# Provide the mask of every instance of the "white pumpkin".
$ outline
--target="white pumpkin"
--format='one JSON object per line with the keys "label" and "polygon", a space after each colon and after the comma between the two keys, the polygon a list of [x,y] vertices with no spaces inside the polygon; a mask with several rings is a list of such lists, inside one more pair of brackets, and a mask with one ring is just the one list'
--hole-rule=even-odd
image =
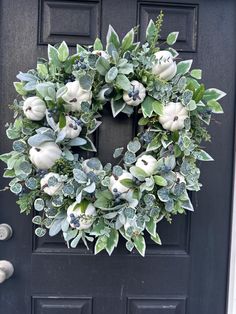
{"label": "white pumpkin", "polygon": [[75,119],[72,118],[74,117],[66,116],[66,126],[60,130],[59,125],[58,123],[57,130],[60,131],[61,131],[65,133],[65,138],[72,139],[78,137],[82,129],[82,127],[76,123]]}
{"label": "white pumpkin", "polygon": [[28,97],[24,102],[23,106],[23,110],[25,115],[29,120],[38,121],[42,120],[45,116],[46,112],[46,107],[45,103],[42,99],[37,96],[31,96],[33,97]]}
{"label": "white pumpkin", "polygon": [[181,183],[186,183],[185,178],[181,173],[177,172],[175,172],[176,178],[176,182]]}
{"label": "white pumpkin", "polygon": [[141,103],[142,103],[146,95],[146,90],[142,83],[139,82],[135,80],[134,79],[131,83],[132,88],[129,92],[125,91],[123,94],[123,99],[126,103],[127,104],[131,106],[137,106]]}
{"label": "white pumpkin", "polygon": [[60,159],[62,152],[57,144],[53,142],[46,142],[36,147],[32,147],[29,152],[29,157],[32,163],[39,169],[48,169],[52,167],[58,159]]}
{"label": "white pumpkin", "polygon": [[164,80],[171,80],[175,75],[177,71],[177,68],[176,63],[173,59],[173,58],[172,54],[168,51],[162,50],[164,51],[159,51],[154,54],[156,58],[156,62],[153,67],[152,69],[152,73],[157,76]]}
{"label": "white pumpkin", "polygon": [[[60,193],[62,188],[63,188],[64,183],[62,182],[61,177],[58,173],[49,172],[42,178],[40,182],[41,188],[44,192],[45,193],[51,196],[54,195],[58,194]],[[51,186],[48,185],[49,179],[51,178],[54,177],[57,181],[57,183],[55,185]]]}
{"label": "white pumpkin", "polygon": [[122,199],[125,200],[129,203],[129,206],[134,208],[138,205],[139,201],[138,200],[133,198],[133,194],[134,190],[133,189],[129,189],[128,192],[124,193],[119,196],[121,200]]}
{"label": "white pumpkin", "polygon": [[94,54],[102,57],[108,60],[110,59],[110,55],[106,52],[102,50],[95,50],[91,52],[93,53],[91,54]]}
{"label": "white pumpkin", "polygon": [[83,171],[87,174],[87,173],[92,172],[96,174],[99,173],[103,168],[101,163],[98,170],[97,168],[97,170],[89,167],[88,163],[90,160],[91,159],[87,159],[82,162],[82,167]]}
{"label": "white pumpkin", "polygon": [[157,161],[153,156],[149,155],[144,155],[140,157],[137,160],[135,165],[140,168],[149,176],[153,175],[156,171],[157,167]]}
{"label": "white pumpkin", "polygon": [[170,102],[164,107],[162,115],[159,117],[159,121],[164,129],[174,132],[174,131],[179,130],[184,128],[184,120],[188,117],[188,113],[185,107],[179,102],[175,103],[174,102]]}
{"label": "white pumpkin", "polygon": [[123,171],[122,175],[118,177],[117,177],[113,175],[110,178],[110,182],[109,189],[113,195],[116,195],[117,193],[121,194],[125,193],[129,191],[129,188],[125,186],[121,183],[121,180],[128,179],[134,180],[132,174],[127,171]]}
{"label": "white pumpkin", "polygon": [[84,200],[80,203],[75,202],[68,207],[67,212],[67,220],[70,224],[72,228],[77,228],[75,229],[82,230],[87,229],[93,225],[94,219],[96,215],[96,210],[92,203],[90,203],[86,200]]}
{"label": "white pumpkin", "polygon": [[81,87],[79,81],[75,81],[71,82],[66,83],[66,89],[65,93],[61,96],[62,98],[66,103],[65,105],[64,103],[65,108],[69,111],[80,111],[81,109],[81,104],[82,102],[86,102],[91,103],[92,96],[92,92],[90,90],[86,90]]}

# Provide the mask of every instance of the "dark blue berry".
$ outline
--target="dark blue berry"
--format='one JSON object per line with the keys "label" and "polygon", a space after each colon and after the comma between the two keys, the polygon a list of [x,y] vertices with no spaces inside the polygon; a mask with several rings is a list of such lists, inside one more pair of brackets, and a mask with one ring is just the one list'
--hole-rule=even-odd
{"label": "dark blue berry", "polygon": [[117,188],[114,188],[113,191],[115,193],[119,192],[118,191]]}
{"label": "dark blue berry", "polygon": [[114,202],[115,204],[119,204],[120,203],[120,199],[118,198],[116,198]]}

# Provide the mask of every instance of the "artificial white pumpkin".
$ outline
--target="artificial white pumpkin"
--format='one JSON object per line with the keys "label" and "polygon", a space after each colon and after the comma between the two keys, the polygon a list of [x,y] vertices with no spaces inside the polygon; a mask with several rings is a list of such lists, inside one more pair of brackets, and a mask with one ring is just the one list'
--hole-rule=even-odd
{"label": "artificial white pumpkin", "polygon": [[164,107],[163,112],[161,116],[159,117],[159,121],[164,129],[174,132],[174,131],[179,130],[184,128],[184,120],[188,117],[188,113],[185,107],[179,102],[175,103],[174,102],[170,102],[165,106]]}
{"label": "artificial white pumpkin", "polygon": [[81,87],[79,81],[75,81],[71,82],[66,83],[66,89],[65,93],[61,96],[62,98],[66,103],[65,105],[64,103],[65,108],[69,111],[80,111],[81,109],[81,104],[82,102],[86,102],[91,103],[92,96],[92,92],[90,90],[86,90]]}
{"label": "artificial white pumpkin", "polygon": [[[51,196],[54,195],[59,194],[61,190],[62,189],[64,184],[61,179],[61,176],[57,173],[49,172],[42,178],[40,182],[41,188],[44,192],[45,193]],[[57,182],[55,185],[51,186],[47,183],[49,183],[49,179],[54,177],[57,181]]]}
{"label": "artificial white pumpkin", "polygon": [[23,110],[25,115],[29,120],[38,121],[42,120],[45,116],[46,112],[46,106],[43,100],[37,96],[31,96],[33,97],[28,97],[24,102],[23,106]]}
{"label": "artificial white pumpkin", "polygon": [[142,83],[139,82],[135,80],[134,80],[130,82],[132,87],[131,90],[129,92],[125,91],[124,91],[123,95],[123,99],[126,103],[127,104],[131,106],[137,106],[141,103],[142,103],[146,95],[146,90]]}
{"label": "artificial white pumpkin", "polygon": [[171,80],[175,75],[177,71],[177,68],[176,63],[173,59],[173,58],[172,54],[168,51],[162,50],[164,51],[159,51],[154,54],[156,58],[156,62],[153,67],[152,69],[152,73],[157,76],[164,80]]}
{"label": "artificial white pumpkin", "polygon": [[108,60],[109,58],[110,60],[110,55],[106,52],[102,50],[95,50],[91,53],[99,56],[100,56]]}
{"label": "artificial white pumpkin", "polygon": [[180,173],[179,172],[175,172],[176,178],[176,182],[181,183],[186,183],[185,177]]}
{"label": "artificial white pumpkin", "polygon": [[83,171],[87,174],[87,173],[92,172],[96,174],[100,172],[103,168],[101,163],[99,161],[99,165],[98,169],[96,169],[89,167],[88,162],[91,162],[92,159],[90,158],[91,159],[87,159],[82,162],[82,167]]}
{"label": "artificial white pumpkin", "polygon": [[157,167],[157,161],[153,156],[149,155],[144,155],[140,157],[137,160],[135,165],[140,168],[149,176],[153,175],[156,171]]}
{"label": "artificial white pumpkin", "polygon": [[58,123],[57,130],[59,130],[65,134],[65,138],[72,139],[78,137],[82,129],[82,127],[76,123],[76,119],[72,117],[68,116],[66,116],[66,126],[60,130],[59,125]]}
{"label": "artificial white pumpkin", "polygon": [[96,210],[92,203],[88,203],[90,202],[86,200],[84,200],[80,203],[75,202],[68,207],[67,212],[67,220],[70,224],[72,228],[75,228],[79,230],[87,229],[93,225],[94,219],[96,215]]}
{"label": "artificial white pumpkin", "polygon": [[109,189],[112,193],[114,195],[119,194],[117,193],[121,194],[125,193],[129,191],[129,188],[125,186],[121,183],[121,180],[128,179],[134,180],[132,174],[126,171],[123,171],[122,175],[118,177],[117,177],[113,175],[110,178],[110,182]]}
{"label": "artificial white pumpkin", "polygon": [[36,147],[32,147],[29,152],[29,157],[32,163],[39,169],[48,169],[52,167],[55,163],[61,156],[62,152],[57,144],[53,142],[46,142]]}
{"label": "artificial white pumpkin", "polygon": [[129,206],[135,208],[138,204],[139,203],[138,199],[133,198],[134,189],[133,191],[133,189],[129,189],[126,193],[124,193],[119,196],[121,200],[122,199],[126,200],[129,204]]}

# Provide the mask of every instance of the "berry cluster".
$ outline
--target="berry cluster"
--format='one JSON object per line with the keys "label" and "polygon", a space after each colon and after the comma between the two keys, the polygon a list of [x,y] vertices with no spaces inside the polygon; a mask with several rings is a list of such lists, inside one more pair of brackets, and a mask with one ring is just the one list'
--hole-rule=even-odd
{"label": "berry cluster", "polygon": [[69,75],[69,77],[68,75],[64,81],[65,84],[67,84],[67,83],[75,81],[75,76],[72,74]]}
{"label": "berry cluster", "polygon": [[139,90],[135,90],[135,86],[133,84],[132,87],[133,88],[132,91],[131,90],[128,94],[128,96],[134,100],[134,101],[138,99],[140,99],[139,94]]}
{"label": "berry cluster", "polygon": [[81,56],[80,59],[75,61],[74,70],[85,70],[87,69],[87,65],[84,61],[84,57]]}

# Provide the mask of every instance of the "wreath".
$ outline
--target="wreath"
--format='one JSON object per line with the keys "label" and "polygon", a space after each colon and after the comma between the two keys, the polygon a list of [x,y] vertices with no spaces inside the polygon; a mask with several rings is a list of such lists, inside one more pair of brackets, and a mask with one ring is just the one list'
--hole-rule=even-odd
{"label": "wreath", "polygon": [[[179,32],[173,32],[168,35],[164,50],[160,50],[158,41],[163,18],[162,12],[155,22],[151,20],[146,31],[146,41],[143,45],[134,40],[138,28],[131,29],[121,41],[114,29],[110,26],[107,35],[105,49],[100,39],[96,39],[93,46],[85,46],[77,45],[75,54],[70,55],[67,44],[63,42],[59,45],[48,45],[48,60],[41,58],[37,60],[37,68],[17,75],[18,81],[13,84],[20,97],[10,106],[14,113],[14,122],[7,125],[6,136],[13,141],[13,150],[0,157],[7,165],[3,176],[11,179],[7,188],[20,198],[16,201],[22,213],[37,213],[32,220],[35,225],[35,235],[42,237],[48,232],[51,237],[61,232],[68,246],[75,248],[81,240],[89,248],[89,242],[96,242],[94,248],[95,254],[105,249],[110,255],[118,244],[119,236],[125,237],[127,250],[131,251],[135,248],[141,255],[145,255],[145,237],[148,233],[152,240],[160,246],[161,240],[157,232],[157,223],[163,219],[171,222],[173,216],[194,210],[188,192],[200,190],[198,161],[212,161],[211,157],[201,146],[201,141],[210,141],[210,136],[204,125],[209,125],[213,113],[223,113],[222,108],[218,101],[225,93],[215,88],[205,89],[204,85],[199,83],[201,76],[201,69],[191,69],[192,60],[177,61],[178,52],[171,47],[176,41]],[[139,133],[127,144],[127,148],[116,148],[112,156],[118,160],[115,166],[110,163],[103,165],[94,153],[84,158],[83,151],[97,152],[92,140],[94,133],[101,123],[102,111],[105,105],[110,106],[114,119],[118,114],[131,116],[134,112],[139,118]]]}

